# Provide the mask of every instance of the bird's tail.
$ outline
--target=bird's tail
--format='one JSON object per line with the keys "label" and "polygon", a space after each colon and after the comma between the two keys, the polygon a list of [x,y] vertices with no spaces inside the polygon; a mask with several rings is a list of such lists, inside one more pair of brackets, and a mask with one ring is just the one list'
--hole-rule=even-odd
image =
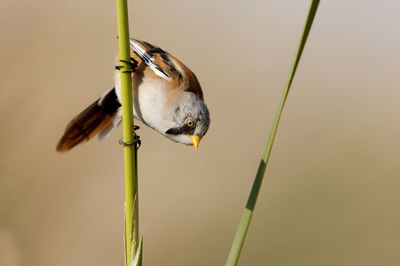
{"label": "bird's tail", "polygon": [[70,122],[67,126],[63,135],[59,141],[56,148],[58,152],[64,152],[69,150],[78,144],[87,141],[100,132],[99,138],[102,139],[106,138],[113,129],[116,128],[121,120],[121,118],[116,116],[121,106],[114,87],[108,91],[100,98],[90,105],[74,118]]}

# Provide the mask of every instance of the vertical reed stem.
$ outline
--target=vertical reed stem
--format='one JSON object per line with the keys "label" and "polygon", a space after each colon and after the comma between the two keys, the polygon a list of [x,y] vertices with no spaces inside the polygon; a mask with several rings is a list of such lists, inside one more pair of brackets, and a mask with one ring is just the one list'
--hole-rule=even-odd
{"label": "vertical reed stem", "polygon": [[[136,255],[131,252],[136,253],[138,242],[138,190],[137,167],[137,154],[136,145],[124,145],[125,192],[125,229],[126,265],[130,266],[131,258]],[[120,74],[121,76],[122,103],[123,129],[123,137],[124,143],[133,143],[134,139],[134,130],[132,95],[132,82],[130,73],[124,73],[125,70],[129,70],[130,68],[129,64],[122,62],[120,63],[122,67]],[[129,22],[128,15],[127,0],[116,0],[118,22],[119,52],[120,60],[130,61],[129,28]]]}
{"label": "vertical reed stem", "polygon": [[317,10],[319,4],[319,0],[312,0],[308,15],[298,47],[296,55],[292,65],[286,86],[284,89],[280,104],[270,133],[263,157],[260,163],[252,188],[243,214],[234,239],[226,264],[226,266],[232,266],[237,265],[247,232],[254,210],[257,199],[264,175],[269,159],[274,141],[283,109],[300,59],[309,33]]}

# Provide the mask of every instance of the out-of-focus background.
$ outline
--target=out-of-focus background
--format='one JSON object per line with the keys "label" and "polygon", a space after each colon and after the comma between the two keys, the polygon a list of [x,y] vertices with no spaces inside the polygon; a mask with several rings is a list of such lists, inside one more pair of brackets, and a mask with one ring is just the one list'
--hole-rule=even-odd
{"label": "out-of-focus background", "polygon": [[[240,265],[341,265],[400,265],[400,118],[400,22],[398,1],[358,1],[322,1],[285,109],[257,206],[240,261]],[[123,265],[123,153],[118,141],[122,134],[121,128],[108,140],[101,143],[96,139],[63,154],[55,153],[55,146],[69,120],[113,85],[112,74],[117,44],[115,1],[1,0],[0,5],[0,120],[0,266]],[[130,3],[131,36],[157,44],[180,59],[196,73],[202,85],[212,118],[211,128],[196,153],[192,147],[175,144],[144,126],[138,131],[144,141],[139,153],[140,195],[140,227],[144,235],[144,265],[223,265],[243,210],[290,67],[309,6],[309,0],[273,1],[131,1]]]}

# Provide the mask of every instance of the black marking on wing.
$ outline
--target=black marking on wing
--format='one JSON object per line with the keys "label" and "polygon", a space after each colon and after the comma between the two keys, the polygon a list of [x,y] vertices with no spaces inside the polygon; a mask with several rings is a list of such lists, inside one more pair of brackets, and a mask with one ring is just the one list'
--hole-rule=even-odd
{"label": "black marking on wing", "polygon": [[169,77],[168,73],[167,73],[158,65],[154,59],[152,59],[152,55],[147,52],[141,55],[135,51],[135,54],[139,56],[147,65],[151,65],[167,77]]}
{"label": "black marking on wing", "polygon": [[[147,65],[156,72],[156,71],[160,73],[167,78],[171,77],[165,71],[156,61],[153,57],[153,54],[149,52],[149,45],[144,42],[137,40],[130,40],[131,44],[130,44],[133,48],[136,55]],[[135,42],[139,43],[138,48],[135,47]],[[158,75],[160,74],[155,73]]]}
{"label": "black marking on wing", "polygon": [[[136,40],[138,42],[143,45],[147,49],[147,53],[150,58],[156,55],[160,55],[160,56],[163,61],[169,68],[171,72],[174,72],[178,74],[179,78],[179,82],[182,83],[183,79],[182,75],[175,67],[173,63],[170,59],[167,52],[162,49],[144,41]],[[159,68],[157,68],[159,71],[168,76],[169,76],[159,65],[154,62]],[[150,59],[147,59],[146,64],[148,63]]]}

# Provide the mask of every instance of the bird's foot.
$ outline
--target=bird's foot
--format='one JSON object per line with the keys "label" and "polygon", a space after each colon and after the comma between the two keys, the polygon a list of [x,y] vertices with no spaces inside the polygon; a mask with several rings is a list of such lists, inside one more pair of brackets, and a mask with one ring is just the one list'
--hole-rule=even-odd
{"label": "bird's foot", "polygon": [[139,149],[141,145],[141,141],[140,136],[135,134],[134,137],[134,143],[136,143],[136,146],[135,147],[137,151]]}
{"label": "bird's foot", "polygon": [[133,130],[134,136],[134,142],[136,142],[136,150],[138,150],[139,149],[141,145],[141,141],[140,136],[135,133],[135,131],[140,129],[140,127],[136,125],[133,125],[133,128],[134,132]]}
{"label": "bird's foot", "polygon": [[124,139],[120,139],[119,142],[119,144],[125,146],[132,146],[134,145],[136,150],[138,150],[140,148],[141,144],[141,140],[139,135],[135,135],[134,138],[135,139],[131,142],[126,142],[122,140]]}
{"label": "bird's foot", "polygon": [[[125,73],[131,73],[135,72],[138,65],[138,61],[136,60],[132,57],[131,56],[130,60],[121,60],[119,61],[127,64],[130,66],[130,69],[122,72]],[[120,65],[118,65],[114,67],[118,70],[120,70],[124,67]]]}
{"label": "bird's foot", "polygon": [[141,141],[140,136],[135,133],[136,130],[140,129],[140,127],[136,125],[134,125],[133,128],[134,136],[134,140],[131,142],[126,142],[121,139],[119,140],[119,144],[123,145],[124,146],[130,146],[135,145],[135,149],[137,150],[139,149],[141,145]]}

